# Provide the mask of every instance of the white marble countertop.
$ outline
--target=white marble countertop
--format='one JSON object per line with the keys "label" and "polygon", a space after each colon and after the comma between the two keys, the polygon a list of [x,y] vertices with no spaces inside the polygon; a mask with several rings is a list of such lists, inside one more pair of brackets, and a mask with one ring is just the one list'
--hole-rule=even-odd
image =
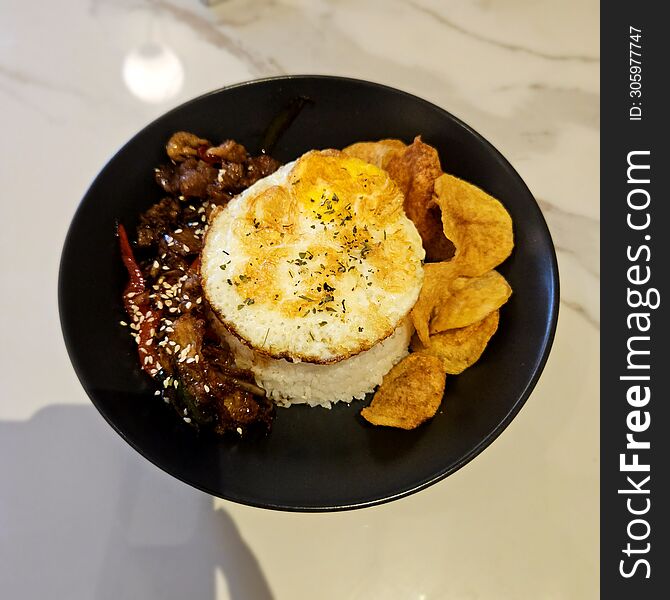
{"label": "white marble countertop", "polygon": [[[0,146],[0,179],[3,191],[1,330],[0,455],[0,586],[4,598],[279,599],[586,599],[598,592],[599,197],[599,9],[596,1],[405,0],[389,1],[228,0],[209,8],[195,0],[70,0],[63,2],[0,0],[0,115],[8,138]],[[493,445],[459,472],[427,490],[388,505],[346,513],[310,515],[264,511],[215,500],[165,475],[134,452],[99,416],[77,382],[62,343],[56,303],[57,268],[63,240],[74,210],[96,173],[119,146],[150,120],[185,100],[225,84],[282,73],[341,74],[385,83],[417,94],[449,110],[487,137],[515,166],[538,199],[556,242],[561,273],[562,297],[559,325],[552,354],[537,388],[517,418]],[[133,72],[132,52],[148,42],[167,44],[174,53],[164,68],[170,77],[147,84]]]}

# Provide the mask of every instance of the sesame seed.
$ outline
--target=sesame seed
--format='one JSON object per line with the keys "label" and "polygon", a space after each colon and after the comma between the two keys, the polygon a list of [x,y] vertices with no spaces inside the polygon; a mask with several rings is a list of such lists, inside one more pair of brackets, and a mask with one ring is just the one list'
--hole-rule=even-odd
{"label": "sesame seed", "polygon": [[192,423],[191,422],[191,419],[188,417],[184,417],[183,420],[188,424]]}
{"label": "sesame seed", "polygon": [[204,388],[205,392],[208,393],[210,392],[210,387],[206,384],[205,383]]}
{"label": "sesame seed", "polygon": [[155,396],[157,396],[161,394],[161,391],[160,390],[156,390],[154,393]]}
{"label": "sesame seed", "polygon": [[125,327],[128,326],[128,323],[122,320],[118,323],[121,323],[119,324]]}

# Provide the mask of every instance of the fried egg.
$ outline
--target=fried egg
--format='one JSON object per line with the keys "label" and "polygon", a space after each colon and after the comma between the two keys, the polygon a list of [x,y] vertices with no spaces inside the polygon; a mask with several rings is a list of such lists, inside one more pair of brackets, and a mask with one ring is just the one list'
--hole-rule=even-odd
{"label": "fried egg", "polygon": [[424,252],[418,231],[403,211],[403,194],[385,172],[375,166],[333,150],[311,151],[253,185],[227,204],[212,211],[201,257],[201,271],[204,295],[221,323],[247,346],[269,357],[318,363],[335,363],[364,351],[391,335],[415,304],[422,286]]}

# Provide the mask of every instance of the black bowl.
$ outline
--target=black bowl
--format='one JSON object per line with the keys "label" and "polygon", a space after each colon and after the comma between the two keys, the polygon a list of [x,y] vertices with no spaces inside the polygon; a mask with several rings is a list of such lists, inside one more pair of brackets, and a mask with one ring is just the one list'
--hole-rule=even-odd
{"label": "black bowl", "polygon": [[[194,487],[220,497],[252,506],[299,511],[317,511],[359,508],[406,496],[446,477],[468,462],[493,441],[516,415],[536,384],[548,356],[556,325],[558,308],[558,275],[554,248],[543,216],[527,187],[503,156],[477,133],[443,109],[396,89],[368,82],[336,77],[292,76],[250,82],[225,88],[192,100],[154,121],[129,141],[102,170],[81,202],[68,233],[61,260],[59,287],[60,318],[68,352],[81,383],[101,414],[131,446],[160,468]],[[432,421],[410,432],[369,426],[358,414],[363,403],[335,406],[331,411],[300,406],[279,410],[270,437],[255,441],[219,439],[195,432],[153,393],[152,382],[139,370],[135,345],[119,321],[125,317],[120,296],[126,280],[114,233],[117,218],[132,228],[139,213],[162,196],[153,178],[153,168],[165,161],[164,146],[171,133],[184,129],[213,140],[233,138],[257,153],[267,125],[298,96],[312,99],[280,138],[273,153],[281,161],[290,161],[311,148],[342,147],[356,141],[394,137],[409,142],[418,134],[438,149],[444,170],[482,187],[502,201],[514,220],[516,246],[511,257],[500,268],[515,292],[502,310],[499,330],[478,363],[460,375],[448,377],[443,406]]]}

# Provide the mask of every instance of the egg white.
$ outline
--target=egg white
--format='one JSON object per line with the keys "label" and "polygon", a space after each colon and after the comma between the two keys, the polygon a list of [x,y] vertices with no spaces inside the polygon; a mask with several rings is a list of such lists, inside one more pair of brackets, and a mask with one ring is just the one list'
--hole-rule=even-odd
{"label": "egg white", "polygon": [[227,206],[212,212],[201,257],[201,272],[205,297],[223,325],[249,347],[270,357],[319,363],[335,363],[368,349],[391,334],[415,304],[422,284],[424,252],[419,234],[402,209],[403,195],[385,173],[376,167],[333,151],[313,151],[262,179],[229,202]]}

